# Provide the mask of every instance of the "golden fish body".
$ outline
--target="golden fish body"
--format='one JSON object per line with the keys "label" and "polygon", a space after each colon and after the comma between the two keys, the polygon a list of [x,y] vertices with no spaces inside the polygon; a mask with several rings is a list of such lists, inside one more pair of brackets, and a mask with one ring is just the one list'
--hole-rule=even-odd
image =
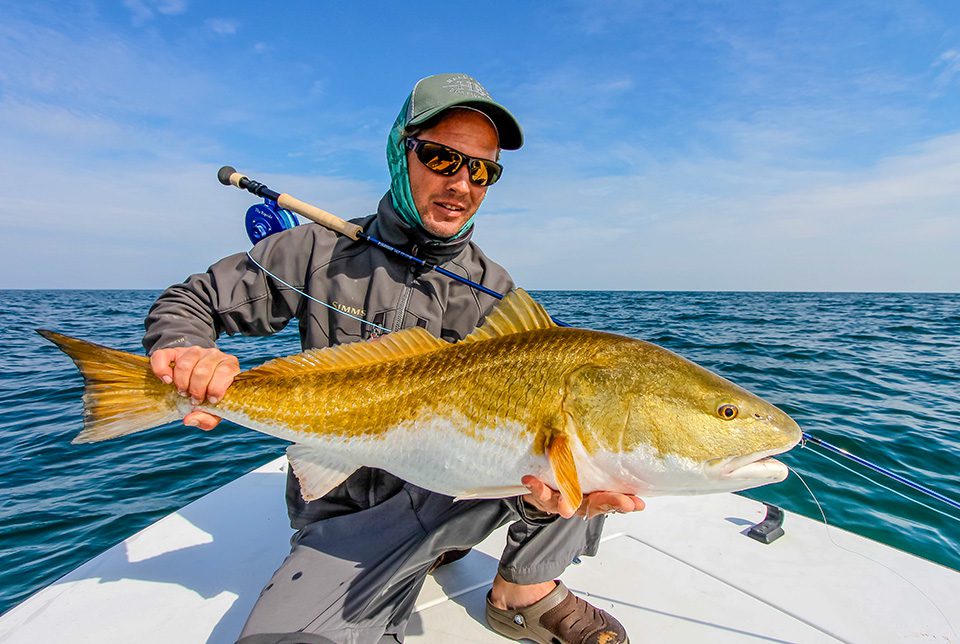
{"label": "golden fish body", "polygon": [[[784,479],[786,467],[767,456],[788,450],[800,440],[800,427],[782,411],[722,378],[658,346],[618,335],[555,326],[542,308],[519,289],[507,296],[482,326],[461,343],[450,345],[417,328],[391,334],[377,341],[308,352],[272,361],[238,376],[221,402],[200,408],[256,430],[291,441],[288,454],[307,500],[320,497],[361,466],[379,467],[424,488],[457,497],[492,498],[523,494],[520,478],[533,473],[557,489],[576,507],[583,493],[602,489],[640,495],[709,493],[744,489]],[[140,364],[136,387],[146,388],[133,411],[129,410],[130,383],[106,382],[93,364],[105,359],[78,356],[78,349],[97,346],[43,331],[74,358],[87,380],[86,425],[77,442],[103,440],[181,418],[194,407],[153,376],[146,361]],[[146,358],[98,347],[100,351],[142,361]]]}

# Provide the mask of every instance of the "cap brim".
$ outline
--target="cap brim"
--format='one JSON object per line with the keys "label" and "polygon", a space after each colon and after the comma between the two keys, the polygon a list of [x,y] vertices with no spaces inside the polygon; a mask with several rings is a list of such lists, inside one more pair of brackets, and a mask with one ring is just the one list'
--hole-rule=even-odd
{"label": "cap brim", "polygon": [[493,101],[468,100],[450,103],[422,113],[409,121],[407,125],[419,125],[431,119],[442,112],[458,106],[469,107],[480,111],[489,117],[497,128],[500,148],[507,150],[517,150],[523,145],[523,134],[519,124],[507,109]]}

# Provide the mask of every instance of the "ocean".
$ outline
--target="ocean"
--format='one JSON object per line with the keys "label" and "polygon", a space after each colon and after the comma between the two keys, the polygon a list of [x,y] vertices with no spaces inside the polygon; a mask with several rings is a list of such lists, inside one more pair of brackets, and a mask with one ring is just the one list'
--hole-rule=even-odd
{"label": "ocean", "polygon": [[[533,293],[555,317],[577,326],[625,334],[664,346],[755,392],[790,413],[806,431],[960,501],[960,294],[925,294],[672,292],[591,292],[551,291]],[[123,350],[141,351],[142,319],[158,291],[0,291],[0,404],[5,411],[0,419],[0,610],[6,610],[90,558],[165,515],[282,453],[286,443],[225,422],[211,433],[175,424],[101,444],[70,445],[82,425],[82,380],[70,360],[32,330],[44,327]],[[960,571],[960,513],[848,462],[842,467],[824,459],[809,445],[781,457],[809,483],[830,523]],[[295,324],[269,338],[224,338],[219,346],[240,356],[245,369],[271,358],[300,351]],[[806,488],[792,474],[785,482],[745,493],[819,520],[820,511]]]}

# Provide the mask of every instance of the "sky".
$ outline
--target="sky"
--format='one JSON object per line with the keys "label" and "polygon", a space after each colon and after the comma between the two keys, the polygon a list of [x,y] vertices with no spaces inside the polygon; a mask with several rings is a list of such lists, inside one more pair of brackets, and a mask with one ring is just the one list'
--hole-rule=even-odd
{"label": "sky", "polygon": [[226,163],[269,185],[348,219],[372,213],[389,184],[384,151],[388,130],[415,81],[430,74],[455,71],[473,75],[522,122],[527,144],[502,156],[505,172],[479,212],[475,240],[527,289],[841,291],[960,291],[960,3],[847,1],[628,2],[607,0],[462,3],[316,1],[272,3],[157,0],[0,2],[0,237],[0,288],[164,288],[249,245],[242,220],[254,196],[218,184],[215,171]]}

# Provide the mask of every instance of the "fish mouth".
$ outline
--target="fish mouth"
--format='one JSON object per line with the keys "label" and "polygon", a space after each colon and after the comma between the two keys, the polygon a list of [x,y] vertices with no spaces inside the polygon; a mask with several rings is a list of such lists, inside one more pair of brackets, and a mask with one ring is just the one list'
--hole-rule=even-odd
{"label": "fish mouth", "polygon": [[724,479],[737,480],[758,480],[776,482],[784,480],[788,474],[787,466],[778,460],[770,457],[789,451],[790,447],[778,448],[727,459],[725,463],[717,463],[720,467],[720,477]]}
{"label": "fish mouth", "polygon": [[752,481],[779,482],[785,480],[788,474],[788,467],[780,461],[770,457],[766,457],[741,466],[722,474],[723,479],[735,481]]}

